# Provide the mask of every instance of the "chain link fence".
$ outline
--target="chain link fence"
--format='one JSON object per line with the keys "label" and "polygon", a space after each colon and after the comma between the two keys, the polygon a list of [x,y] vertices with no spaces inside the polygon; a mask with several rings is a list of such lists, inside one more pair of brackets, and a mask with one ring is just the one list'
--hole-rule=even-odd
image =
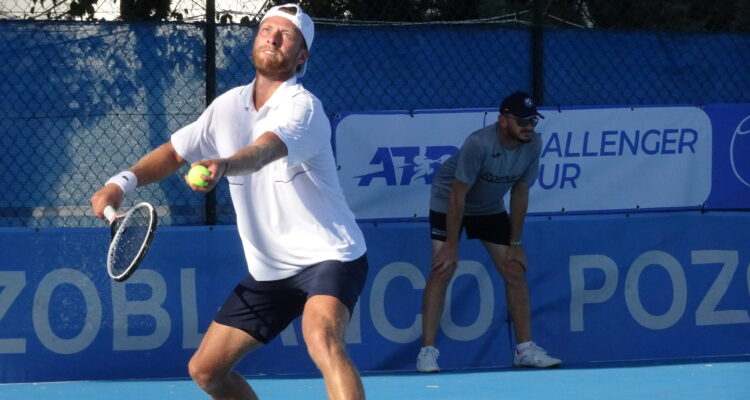
{"label": "chain link fence", "polygon": [[[386,0],[377,2],[370,0],[302,0],[298,2],[318,21],[328,21],[341,23],[466,21],[473,20],[494,21],[508,18],[522,25],[536,24],[535,11],[545,25],[570,26],[585,28],[624,29],[652,29],[690,31],[747,31],[750,27],[750,0],[633,0],[617,2],[605,0]],[[274,5],[286,3],[291,0],[0,0],[0,20],[67,20],[90,21],[144,20],[190,22],[205,22],[211,14],[216,23],[256,24],[264,11]]]}
{"label": "chain link fence", "polygon": [[[395,1],[385,4],[361,0],[301,2],[316,21],[316,40],[303,84],[321,99],[332,121],[343,111],[438,109],[494,107],[503,95],[518,88],[534,92],[543,105],[692,104],[750,102],[750,1],[661,1],[539,0],[535,1],[469,0],[465,1],[429,0]],[[3,130],[0,149],[0,176],[5,177],[0,202],[0,227],[98,227],[103,223],[91,215],[88,199],[109,176],[131,165],[144,154],[168,140],[170,134],[198,117],[212,98],[235,86],[249,83],[254,75],[250,52],[259,17],[274,1],[158,0],[95,2],[91,0],[0,1],[0,124]],[[177,174],[158,184],[140,188],[126,198],[125,206],[144,200],[157,205],[161,225],[234,224],[234,216],[225,181],[209,197],[192,192]],[[130,11],[115,7],[141,6],[140,17],[121,18]]]}

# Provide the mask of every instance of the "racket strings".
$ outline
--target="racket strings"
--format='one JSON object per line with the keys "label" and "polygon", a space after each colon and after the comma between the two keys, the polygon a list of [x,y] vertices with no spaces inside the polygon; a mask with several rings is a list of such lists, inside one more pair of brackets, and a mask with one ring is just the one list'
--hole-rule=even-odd
{"label": "racket strings", "polygon": [[147,240],[149,236],[152,216],[150,210],[146,207],[139,207],[125,217],[117,226],[115,234],[113,238],[113,251],[109,254],[108,267],[112,275],[116,276],[120,276],[126,273],[137,260],[142,250],[147,244]]}

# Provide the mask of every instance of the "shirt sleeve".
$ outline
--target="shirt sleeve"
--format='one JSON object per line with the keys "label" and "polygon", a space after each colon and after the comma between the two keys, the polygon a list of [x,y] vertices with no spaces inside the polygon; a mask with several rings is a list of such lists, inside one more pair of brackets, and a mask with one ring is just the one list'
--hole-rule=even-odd
{"label": "shirt sleeve", "polygon": [[215,107],[213,102],[201,115],[197,120],[173,133],[170,139],[175,150],[179,155],[190,163],[210,158],[214,158],[218,157],[218,152],[215,145],[212,123]]}
{"label": "shirt sleeve", "polygon": [[330,147],[331,130],[329,121],[323,110],[322,103],[308,92],[300,92],[292,97],[290,101],[285,102],[273,112],[277,113],[274,125],[265,127],[276,134],[287,146],[287,166],[291,168],[307,160]]}
{"label": "shirt sleeve", "polygon": [[461,148],[456,167],[455,179],[466,184],[473,185],[480,173],[484,158],[482,146],[480,144],[475,135],[470,135],[465,141]]}

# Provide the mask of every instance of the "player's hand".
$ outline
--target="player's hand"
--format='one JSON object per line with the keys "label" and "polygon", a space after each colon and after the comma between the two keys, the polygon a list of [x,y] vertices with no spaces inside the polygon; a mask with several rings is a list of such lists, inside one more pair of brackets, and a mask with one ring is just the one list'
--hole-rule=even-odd
{"label": "player's hand", "polygon": [[514,263],[518,263],[526,272],[528,263],[526,255],[523,247],[519,245],[520,246],[509,246],[506,252],[505,258],[502,264],[502,268],[508,268]]}
{"label": "player's hand", "polygon": [[115,209],[119,208],[124,196],[122,189],[117,185],[113,183],[108,183],[92,196],[90,200],[95,217],[105,219],[103,212],[106,206],[111,206]]}
{"label": "player's hand", "polygon": [[444,243],[436,252],[433,257],[431,265],[431,271],[438,274],[446,272],[456,268],[457,262],[457,246],[446,243]]}
{"label": "player's hand", "polygon": [[206,193],[211,191],[225,174],[225,170],[227,167],[226,161],[222,159],[208,159],[200,161],[191,164],[191,167],[198,165],[201,165],[207,168],[212,174],[204,179],[208,186],[198,186],[190,183],[187,175],[183,176],[187,185],[194,191]]}

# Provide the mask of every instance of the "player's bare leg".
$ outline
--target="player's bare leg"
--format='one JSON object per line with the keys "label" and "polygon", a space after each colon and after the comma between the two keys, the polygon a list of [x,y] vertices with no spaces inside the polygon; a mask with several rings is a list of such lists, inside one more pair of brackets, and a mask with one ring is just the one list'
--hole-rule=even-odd
{"label": "player's bare leg", "polygon": [[507,246],[481,241],[488,251],[498,272],[502,277],[504,281],[507,305],[509,313],[513,322],[516,343],[524,343],[532,340],[531,327],[531,317],[529,293],[524,269],[519,263],[513,263],[506,267],[501,266],[507,250]]}
{"label": "player's bare leg", "polygon": [[[422,316],[423,346],[435,346],[436,337],[444,307],[446,290],[457,267],[458,266],[454,265],[449,268],[438,273],[431,270],[424,290],[422,302]],[[440,249],[444,242],[436,240],[432,240],[433,256]]]}
{"label": "player's bare leg", "polygon": [[365,398],[364,389],[359,374],[347,354],[344,341],[345,333],[350,317],[349,312],[345,305],[334,297],[325,295],[317,295],[309,298],[306,303],[302,318],[302,330],[309,354],[323,375],[329,399],[344,400],[359,400]]}
{"label": "player's bare leg", "polygon": [[245,355],[263,345],[247,333],[239,329],[212,322],[198,349],[191,359],[189,365],[189,373],[199,387],[216,400],[258,400],[257,396],[244,378],[233,370],[236,363]]}

